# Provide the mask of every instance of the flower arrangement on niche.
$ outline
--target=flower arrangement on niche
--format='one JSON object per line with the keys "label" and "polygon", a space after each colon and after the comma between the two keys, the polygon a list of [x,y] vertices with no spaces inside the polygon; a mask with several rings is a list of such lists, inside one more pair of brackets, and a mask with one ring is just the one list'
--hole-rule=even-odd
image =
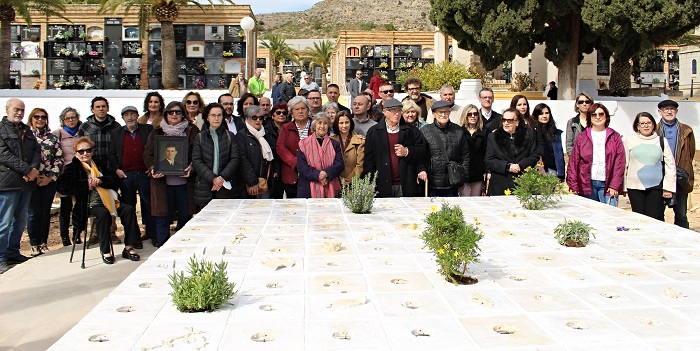
{"label": "flower arrangement on niche", "polygon": [[202,78],[196,78],[195,83],[194,81],[195,86],[197,89],[201,89],[204,88],[204,80],[203,82]]}
{"label": "flower arrangement on niche", "polygon": [[104,70],[105,66],[104,63],[99,63],[101,64],[98,64],[97,68],[101,70]]}
{"label": "flower arrangement on niche", "polygon": [[91,90],[96,88],[94,84],[90,82],[86,82],[84,85],[84,89],[87,90]]}
{"label": "flower arrangement on niche", "polygon": [[143,53],[143,49],[141,48],[139,48],[135,50],[135,54],[140,55],[144,54]]}
{"label": "flower arrangement on niche", "polygon": [[89,51],[88,54],[90,56],[98,56],[99,54],[98,52],[93,50],[94,51]]}
{"label": "flower arrangement on niche", "polygon": [[233,57],[234,55],[232,51],[224,51],[223,53],[223,57]]}
{"label": "flower arrangement on niche", "polygon": [[23,46],[19,45],[12,45],[11,48],[11,57],[21,57],[24,51],[25,50]]}
{"label": "flower arrangement on niche", "polygon": [[388,63],[386,62],[382,62],[379,66],[379,68],[388,68]]}
{"label": "flower arrangement on niche", "polygon": [[180,65],[180,70],[187,70],[187,66],[185,64],[181,64],[183,65]]}
{"label": "flower arrangement on niche", "polygon": [[35,46],[34,49],[36,55],[40,57],[42,53],[42,52],[39,46]]}
{"label": "flower arrangement on niche", "polygon": [[54,39],[65,40],[70,39],[73,37],[73,33],[70,31],[59,31],[55,34]]}
{"label": "flower arrangement on niche", "polygon": [[215,39],[220,40],[222,39],[222,35],[218,33],[215,33],[211,36]]}
{"label": "flower arrangement on niche", "polygon": [[219,67],[219,71],[222,72],[224,72],[224,65],[220,65]]}
{"label": "flower arrangement on niche", "polygon": [[19,72],[19,69],[15,67],[10,67],[9,70],[11,72]]}
{"label": "flower arrangement on niche", "polygon": [[204,72],[207,72],[209,68],[208,66],[203,63],[201,63],[198,65],[198,69]]}
{"label": "flower arrangement on niche", "polygon": [[81,38],[79,39],[85,40],[87,38],[87,34],[86,32],[82,32],[83,33],[80,33],[79,37]]}
{"label": "flower arrangement on niche", "polygon": [[[220,77],[218,82],[219,88],[226,88],[226,81],[224,77]],[[222,70],[223,72],[223,69]]]}
{"label": "flower arrangement on niche", "polygon": [[404,52],[406,55],[410,55],[412,54],[412,50],[410,49],[405,49]]}
{"label": "flower arrangement on niche", "polygon": [[65,84],[64,82],[60,81],[53,83],[54,87],[57,89],[58,89],[62,88]]}
{"label": "flower arrangement on niche", "polygon": [[77,54],[78,57],[82,57],[86,55],[86,52],[84,50],[80,50]]}
{"label": "flower arrangement on niche", "polygon": [[67,57],[71,56],[71,51],[69,49],[63,48],[59,50],[58,54],[59,56],[63,56]]}
{"label": "flower arrangement on niche", "polygon": [[388,57],[389,55],[389,53],[385,51],[382,51],[381,54],[382,57]]}
{"label": "flower arrangement on niche", "polygon": [[120,69],[123,71],[127,70],[126,69],[126,67],[122,65],[121,67],[120,65]]}

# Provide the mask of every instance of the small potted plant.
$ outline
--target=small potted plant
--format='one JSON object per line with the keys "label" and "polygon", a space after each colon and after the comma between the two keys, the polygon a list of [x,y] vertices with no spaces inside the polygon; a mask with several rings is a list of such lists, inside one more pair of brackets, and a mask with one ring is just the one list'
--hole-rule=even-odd
{"label": "small potted plant", "polygon": [[434,205],[431,212],[425,218],[428,227],[420,234],[426,246],[432,251],[436,258],[439,273],[444,276],[446,280],[456,284],[475,284],[478,280],[467,275],[468,264],[478,262],[479,252],[478,242],[483,238],[483,234],[477,225],[466,223],[462,210],[459,206],[451,206],[444,202],[439,210]]}
{"label": "small potted plant", "polygon": [[180,312],[210,312],[219,308],[235,295],[235,284],[228,281],[226,270],[227,263],[223,261],[217,264],[203,260],[197,260],[196,255],[190,259],[189,266],[189,276],[186,277],[184,272],[169,274],[170,284],[173,290],[170,294],[173,299],[173,303]]}
{"label": "small potted plant", "polygon": [[205,85],[203,79],[198,77],[195,81],[194,84],[197,89],[201,89],[204,88]]}
{"label": "small potted plant", "polygon": [[541,210],[556,205],[561,199],[561,195],[564,194],[564,186],[555,175],[549,174],[544,174],[532,167],[527,167],[520,177],[514,179],[515,187],[514,194],[525,209],[534,210]]}
{"label": "small potted plant", "polygon": [[375,189],[376,187],[376,183],[377,171],[373,174],[369,174],[363,178],[358,175],[353,176],[351,183],[347,183],[343,178],[342,183],[342,188],[341,197],[344,205],[354,213],[359,214],[363,214],[370,213],[377,193]]}
{"label": "small potted plant", "polygon": [[592,227],[589,225],[579,220],[567,221],[566,219],[564,222],[559,224],[554,230],[555,237],[560,245],[563,245],[569,247],[585,247],[588,243],[591,235],[595,238],[595,236],[592,232]]}

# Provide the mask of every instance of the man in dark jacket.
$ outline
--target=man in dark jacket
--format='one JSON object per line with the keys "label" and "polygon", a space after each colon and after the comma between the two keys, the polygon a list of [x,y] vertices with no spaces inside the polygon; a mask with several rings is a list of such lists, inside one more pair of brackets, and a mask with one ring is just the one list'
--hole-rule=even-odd
{"label": "man in dark jacket", "polygon": [[413,100],[421,109],[421,116],[427,117],[430,110],[433,102],[433,98],[426,94],[421,92],[422,88],[422,83],[420,79],[416,78],[408,78],[404,83],[404,88],[408,94],[402,101],[405,101],[409,99]]}
{"label": "man in dark jacket", "polygon": [[6,115],[0,123],[0,274],[6,272],[11,264],[18,264],[30,259],[20,254],[19,250],[21,236],[27,223],[28,207],[31,194],[41,161],[39,144],[29,127],[22,122],[25,110],[25,105],[20,99],[8,99],[6,106]]}
{"label": "man in dark jacket", "polygon": [[280,91],[279,102],[287,102],[296,96],[296,91],[294,85],[293,78],[293,74],[288,72],[286,75],[286,81],[280,85]]}
{"label": "man in dark jacket", "polygon": [[109,151],[112,140],[112,131],[119,128],[120,125],[113,116],[109,115],[109,107],[107,99],[101,96],[97,96],[91,100],[91,110],[94,114],[87,118],[86,122],[82,123],[78,132],[78,137],[86,136],[90,138],[94,143],[93,159],[97,160],[104,165],[114,170],[115,165],[111,165],[109,159]]}
{"label": "man in dark jacket", "polygon": [[142,222],[146,227],[146,238],[142,237],[133,245],[137,249],[142,249],[142,240],[149,237],[155,244],[155,222],[151,215],[150,188],[150,181],[143,157],[146,143],[153,128],[150,124],[138,124],[137,120],[139,116],[138,111],[135,106],[127,106],[120,111],[125,124],[124,128],[116,128],[112,132],[110,147],[110,162],[116,169],[116,174],[120,181],[119,187],[123,203],[136,207],[136,196],[138,191],[141,207]]}
{"label": "man in dark jacket", "polygon": [[379,197],[399,197],[403,196],[412,197],[420,195],[417,179],[418,172],[424,170],[423,160],[425,148],[425,141],[418,128],[402,122],[401,113],[402,106],[401,102],[395,99],[389,99],[384,104],[385,119],[369,128],[366,136],[363,175],[373,174],[377,170],[376,184]]}
{"label": "man in dark jacket", "polygon": [[[457,191],[467,177],[469,169],[469,148],[465,134],[465,129],[450,121],[451,102],[440,100],[432,104],[432,114],[434,122],[421,128],[426,141],[427,148],[426,171],[419,172],[418,177],[424,181],[429,180],[428,193],[429,197],[440,196],[457,196]],[[461,179],[459,183],[451,183],[448,174],[448,167],[452,163],[456,169],[461,170]]]}
{"label": "man in dark jacket", "polygon": [[494,101],[494,91],[490,88],[482,88],[479,94],[479,99],[481,107],[480,111],[481,113],[483,124],[483,130],[489,133],[500,127],[502,115],[492,110],[492,105]]}

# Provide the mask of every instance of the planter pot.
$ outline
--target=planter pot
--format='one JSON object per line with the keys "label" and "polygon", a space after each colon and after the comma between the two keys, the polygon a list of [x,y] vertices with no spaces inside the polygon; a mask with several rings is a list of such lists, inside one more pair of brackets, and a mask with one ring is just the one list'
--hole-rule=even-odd
{"label": "planter pot", "polygon": [[565,246],[570,247],[585,247],[586,245],[585,243],[577,241],[573,241],[572,239],[567,239],[565,243]]}
{"label": "planter pot", "polygon": [[458,93],[461,98],[466,99],[471,99],[475,96],[477,96],[482,88],[481,79],[462,79],[460,85]]}

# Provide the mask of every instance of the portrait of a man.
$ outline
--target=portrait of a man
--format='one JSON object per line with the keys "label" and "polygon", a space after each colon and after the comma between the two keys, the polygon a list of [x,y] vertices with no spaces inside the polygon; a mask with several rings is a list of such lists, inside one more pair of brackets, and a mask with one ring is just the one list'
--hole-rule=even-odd
{"label": "portrait of a man", "polygon": [[154,173],[161,173],[167,175],[184,175],[185,163],[187,163],[188,152],[186,139],[183,137],[157,136],[156,139],[156,163],[154,169]]}
{"label": "portrait of a man", "polygon": [[177,146],[172,143],[166,145],[165,152],[165,157],[159,161],[159,170],[165,172],[180,172],[184,169],[184,165],[176,160],[176,157],[178,153]]}

